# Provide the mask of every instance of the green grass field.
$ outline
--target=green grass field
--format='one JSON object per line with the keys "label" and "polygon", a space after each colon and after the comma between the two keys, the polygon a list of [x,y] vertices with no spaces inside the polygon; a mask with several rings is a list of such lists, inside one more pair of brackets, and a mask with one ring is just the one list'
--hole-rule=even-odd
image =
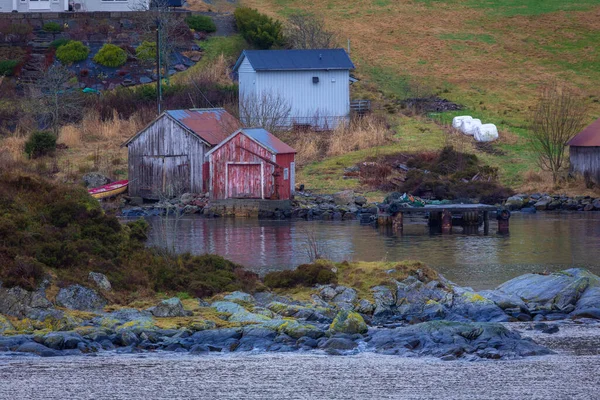
{"label": "green grass field", "polygon": [[396,135],[399,140],[392,145],[344,155],[309,165],[299,172],[299,182],[305,183],[307,187],[327,191],[345,188],[357,183],[342,179],[343,169],[373,154],[440,149],[446,142],[446,134],[439,122],[449,123],[456,114],[467,114],[498,126],[502,139],[495,145],[506,153],[502,157],[479,152],[468,142],[463,144],[466,150],[473,152],[491,165],[499,167],[502,182],[517,188],[521,185],[525,171],[537,169],[536,157],[528,149],[528,121],[542,85],[556,81],[578,92],[589,101],[590,109],[589,122],[600,116],[600,0],[565,1],[561,0],[376,0],[356,2],[337,0],[243,0],[242,3],[281,19],[292,12],[300,10],[312,12],[324,18],[328,27],[336,33],[340,46],[346,47],[348,38],[351,43],[351,56],[358,69],[354,72],[362,80],[352,88],[352,97],[379,99],[407,97],[409,86],[417,84],[431,87],[439,96],[463,105],[465,110],[433,116],[434,122],[425,118],[392,117],[393,123],[398,125]]}

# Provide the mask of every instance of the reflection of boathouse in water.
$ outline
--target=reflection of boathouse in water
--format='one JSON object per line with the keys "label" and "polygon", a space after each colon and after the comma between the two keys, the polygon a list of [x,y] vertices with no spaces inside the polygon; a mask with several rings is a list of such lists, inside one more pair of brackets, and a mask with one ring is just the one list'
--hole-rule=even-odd
{"label": "reflection of boathouse in water", "polygon": [[[309,235],[318,240],[326,257],[336,260],[351,260],[356,250],[357,240],[344,229],[330,229],[334,223],[317,221],[298,224],[287,221],[263,221],[252,219],[229,218],[225,219],[210,219],[189,217],[181,219],[177,231],[176,247],[178,251],[199,254],[209,253],[220,255],[259,273],[290,268],[309,261],[306,245]],[[152,241],[160,240],[158,229],[152,231]],[[323,225],[327,225],[327,229],[323,229]],[[157,219],[155,223],[161,223]]]}

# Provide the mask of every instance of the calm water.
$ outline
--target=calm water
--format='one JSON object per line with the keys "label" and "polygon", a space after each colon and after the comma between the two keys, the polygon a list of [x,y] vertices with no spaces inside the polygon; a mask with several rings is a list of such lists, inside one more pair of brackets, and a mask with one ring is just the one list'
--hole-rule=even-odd
{"label": "calm water", "polygon": [[[365,261],[417,259],[423,261],[457,283],[480,289],[493,287],[522,273],[552,271],[576,266],[585,267],[600,275],[600,213],[549,213],[527,214],[514,213],[510,221],[510,235],[495,234],[496,222],[491,221],[490,236],[460,234],[461,228],[455,228],[456,233],[449,235],[430,235],[424,218],[415,217],[405,224],[404,235],[396,236],[355,222],[305,221],[262,221],[247,219],[210,219],[191,217],[182,219],[177,230],[176,243],[178,250],[202,254],[207,252],[219,254],[262,274],[271,271],[291,268],[308,261],[307,238],[317,238],[323,254],[336,261],[349,260]],[[161,243],[161,221],[154,218],[152,242]]]}

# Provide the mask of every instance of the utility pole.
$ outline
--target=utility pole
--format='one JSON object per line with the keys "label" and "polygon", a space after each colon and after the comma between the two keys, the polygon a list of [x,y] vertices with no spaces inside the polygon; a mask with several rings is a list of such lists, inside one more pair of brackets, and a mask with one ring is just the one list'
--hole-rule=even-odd
{"label": "utility pole", "polygon": [[162,93],[161,76],[161,53],[160,49],[161,49],[160,37],[161,25],[160,18],[157,18],[156,23],[157,27],[156,32],[156,48],[157,70],[157,105],[158,113],[160,116],[161,110]]}

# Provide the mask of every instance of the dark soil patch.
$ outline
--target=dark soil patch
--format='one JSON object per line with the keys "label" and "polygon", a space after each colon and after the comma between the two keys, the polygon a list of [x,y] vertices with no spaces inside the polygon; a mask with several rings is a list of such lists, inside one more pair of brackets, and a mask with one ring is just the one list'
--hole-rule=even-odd
{"label": "dark soil patch", "polygon": [[512,190],[501,185],[497,179],[498,169],[481,163],[476,155],[458,152],[451,147],[447,147],[439,152],[401,153],[384,156],[374,159],[370,159],[357,165],[359,177],[363,185],[379,190],[405,192],[425,199],[436,200],[446,200],[477,201],[490,204],[499,203],[513,194]]}
{"label": "dark soil patch", "polygon": [[452,102],[446,99],[440,98],[436,96],[424,98],[411,98],[403,100],[400,103],[401,108],[413,110],[415,112],[419,113],[440,112],[460,110],[463,109],[463,106]]}

